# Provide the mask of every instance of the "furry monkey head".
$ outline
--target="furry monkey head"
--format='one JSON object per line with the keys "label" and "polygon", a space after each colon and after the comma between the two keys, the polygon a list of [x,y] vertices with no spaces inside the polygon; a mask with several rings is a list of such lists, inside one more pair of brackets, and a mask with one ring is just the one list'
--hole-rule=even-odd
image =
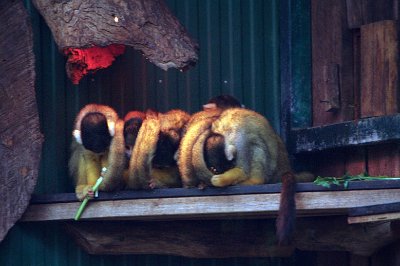
{"label": "furry monkey head", "polygon": [[106,117],[102,113],[96,112],[87,113],[83,118],[81,122],[81,133],[82,145],[87,149],[96,153],[101,153],[106,151],[110,144],[112,137],[109,130]]}
{"label": "furry monkey head", "polygon": [[234,97],[230,95],[218,95],[220,96],[216,96],[210,99],[207,104],[203,105],[203,109],[205,110],[210,109],[214,109],[218,108],[222,110],[229,109],[227,108],[243,107],[243,105]]}
{"label": "furry monkey head", "polygon": [[145,118],[145,113],[138,111],[131,111],[125,116],[124,121],[124,131],[125,149],[125,153],[128,158],[130,158],[140,129]]}
{"label": "furry monkey head", "polygon": [[190,115],[182,110],[175,109],[167,112],[163,114],[159,114],[160,122],[160,127],[161,127],[155,155],[152,162],[155,167],[160,167],[160,168],[172,166],[176,166],[175,154],[179,146],[180,141],[182,136],[183,129],[185,125],[190,119]]}

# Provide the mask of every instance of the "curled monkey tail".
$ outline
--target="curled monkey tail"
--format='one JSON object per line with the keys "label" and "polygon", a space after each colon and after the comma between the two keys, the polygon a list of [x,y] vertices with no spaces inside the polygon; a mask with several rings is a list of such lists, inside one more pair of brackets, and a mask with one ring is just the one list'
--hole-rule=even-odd
{"label": "curled monkey tail", "polygon": [[282,175],[282,186],[280,200],[280,205],[276,222],[276,233],[279,246],[280,245],[289,245],[292,239],[295,226],[296,209],[295,200],[296,184],[296,180],[295,175],[291,172],[287,172]]}

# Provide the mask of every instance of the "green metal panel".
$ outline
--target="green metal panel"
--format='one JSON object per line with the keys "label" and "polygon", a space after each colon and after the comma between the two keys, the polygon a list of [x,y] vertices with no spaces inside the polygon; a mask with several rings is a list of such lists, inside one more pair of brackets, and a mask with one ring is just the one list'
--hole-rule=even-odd
{"label": "green metal panel", "polygon": [[[66,60],[59,52],[48,28],[29,0],[24,1],[31,16],[34,30],[37,78],[36,85],[42,131],[45,137],[36,193],[73,192],[73,186],[68,174],[67,167],[73,122],[76,114],[85,104],[93,102],[107,104],[115,108],[121,117],[131,109],[145,110],[149,107],[163,112],[173,108],[181,108],[190,112],[198,111],[210,97],[223,93],[228,93],[237,97],[248,107],[266,115],[274,127],[279,130],[280,119],[279,49],[279,0],[166,0],[168,5],[200,45],[199,63],[192,69],[183,73],[176,70],[164,71],[151,64],[138,52],[128,48],[125,54],[117,59],[111,67],[84,78],[79,85],[73,85],[66,76],[64,67]],[[265,258],[261,259],[242,258],[228,259],[192,259],[169,256],[92,256],[87,254],[78,247],[63,230],[63,225],[59,223],[29,223],[16,225],[0,245],[0,265],[185,265],[294,265],[294,259]],[[308,12],[301,8],[299,12]]]}
{"label": "green metal panel", "polygon": [[293,87],[292,96],[291,95],[292,103],[291,109],[292,119],[292,128],[298,128],[311,126],[311,75],[311,5],[310,0],[290,0],[292,18],[291,21],[291,39],[292,74],[291,78]]}

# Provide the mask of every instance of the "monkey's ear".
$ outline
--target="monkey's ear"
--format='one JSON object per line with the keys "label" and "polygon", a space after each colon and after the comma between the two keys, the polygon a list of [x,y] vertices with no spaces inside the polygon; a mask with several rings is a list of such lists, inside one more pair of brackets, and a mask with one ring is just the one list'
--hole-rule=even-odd
{"label": "monkey's ear", "polygon": [[236,150],[235,146],[231,145],[227,145],[226,149],[225,150],[226,156],[229,161],[233,160],[234,159],[236,154]]}
{"label": "monkey's ear", "polygon": [[115,134],[115,122],[113,121],[107,120],[108,129],[111,136],[112,138]]}
{"label": "monkey's ear", "polygon": [[77,129],[76,128],[73,132],[73,136],[75,139],[77,143],[82,144],[81,131]]}
{"label": "monkey's ear", "polygon": [[216,109],[217,107],[216,103],[209,103],[204,105],[203,106],[203,110],[205,110]]}

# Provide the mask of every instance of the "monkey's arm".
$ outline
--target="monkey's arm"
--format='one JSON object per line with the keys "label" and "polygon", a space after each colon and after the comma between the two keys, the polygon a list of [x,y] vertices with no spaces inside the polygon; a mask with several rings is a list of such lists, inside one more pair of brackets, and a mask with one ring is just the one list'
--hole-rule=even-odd
{"label": "monkey's arm", "polygon": [[125,165],[125,147],[123,133],[124,122],[121,120],[117,120],[115,127],[115,134],[111,142],[110,147],[106,156],[105,155],[101,166],[107,169],[103,175],[104,179],[99,188],[99,190],[105,191],[109,191],[114,190],[122,186],[123,182],[123,173]]}
{"label": "monkey's arm", "polygon": [[83,200],[86,196],[93,197],[92,187],[96,182],[100,175],[101,169],[101,160],[98,155],[96,155],[87,151],[83,151],[83,154],[79,158],[77,163],[78,167],[75,178],[76,182],[75,192],[78,199]]}
{"label": "monkey's arm", "polygon": [[149,115],[143,123],[139,131],[135,145],[133,151],[129,164],[128,177],[127,187],[133,189],[147,188],[149,182],[148,178],[150,173],[151,163],[156,150],[158,137],[160,130],[160,124],[157,115],[153,114],[154,115]]}

